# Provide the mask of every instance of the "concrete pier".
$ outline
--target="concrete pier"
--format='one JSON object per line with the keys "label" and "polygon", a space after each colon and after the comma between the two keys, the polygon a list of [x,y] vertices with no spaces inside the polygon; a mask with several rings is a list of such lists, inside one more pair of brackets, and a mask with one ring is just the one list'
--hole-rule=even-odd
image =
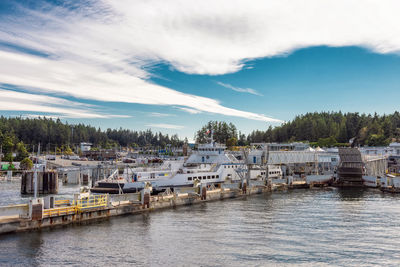
{"label": "concrete pier", "polygon": [[270,191],[267,186],[254,185],[239,189],[239,184],[234,184],[229,186],[218,188],[211,186],[204,186],[183,192],[176,193],[170,192],[160,194],[156,196],[151,196],[149,191],[144,188],[143,192],[111,196],[107,195],[92,195],[88,198],[77,200],[72,203],[68,200],[55,200],[53,205],[49,208],[45,208],[43,199],[31,200],[28,205],[19,205],[4,207],[0,207],[0,234],[25,231],[71,224],[76,224],[111,218],[111,217],[126,214],[134,214],[185,205],[192,205],[210,201],[214,201],[231,198],[239,198],[247,195],[258,194]]}

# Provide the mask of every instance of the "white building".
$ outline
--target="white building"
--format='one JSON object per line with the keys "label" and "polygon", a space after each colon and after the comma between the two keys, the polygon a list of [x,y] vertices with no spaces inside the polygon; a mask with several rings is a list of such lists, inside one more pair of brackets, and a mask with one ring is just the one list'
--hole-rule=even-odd
{"label": "white building", "polygon": [[90,143],[85,142],[81,142],[80,145],[81,152],[83,152],[90,151],[92,144]]}

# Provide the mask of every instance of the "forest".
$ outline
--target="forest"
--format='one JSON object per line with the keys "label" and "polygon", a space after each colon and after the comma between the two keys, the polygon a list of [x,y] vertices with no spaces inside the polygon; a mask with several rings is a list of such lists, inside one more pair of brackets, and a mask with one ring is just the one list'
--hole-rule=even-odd
{"label": "forest", "polygon": [[171,136],[158,132],[154,132],[149,129],[144,131],[136,131],[124,129],[108,129],[103,131],[99,128],[83,124],[70,124],[62,122],[60,119],[53,119],[44,117],[36,118],[5,117],[1,115],[0,120],[0,144],[2,152],[5,156],[4,160],[8,160],[11,156],[12,152],[18,152],[24,147],[27,151],[32,152],[37,151],[40,142],[41,151],[47,151],[61,153],[61,151],[78,152],[76,148],[81,142],[89,142],[93,144],[93,149],[97,149],[104,148],[104,149],[124,147],[143,147],[147,146],[162,147],[169,145],[176,147],[182,146],[185,140],[180,140],[176,134]]}
{"label": "forest", "polygon": [[[264,130],[255,130],[247,135],[239,131],[234,124],[218,121],[210,121],[195,133],[195,139],[197,143],[203,143],[209,140],[211,129],[215,141],[226,144],[228,147],[249,145],[250,143],[267,142],[309,142],[313,146],[329,147],[334,146],[349,146],[351,141],[353,145],[362,146],[385,146],[392,142],[400,141],[400,113],[396,111],[392,114],[387,115],[332,112],[317,112],[296,116],[293,120],[276,127],[270,126]],[[171,135],[155,132],[150,130],[138,131],[120,128],[103,130],[89,125],[81,124],[69,124],[58,119],[53,119],[44,117],[34,118],[8,117],[0,116],[0,144],[1,152],[5,155],[4,160],[8,160],[15,151],[18,158],[24,157],[30,152],[37,151],[39,142],[41,146],[41,151],[75,151],[80,142],[91,142],[94,149],[124,147],[155,147],[164,148],[168,145],[175,147],[181,147],[187,140],[180,140],[177,134]]]}
{"label": "forest", "polygon": [[268,142],[309,142],[313,146],[329,147],[332,146],[349,146],[351,140],[353,145],[362,146],[385,146],[392,142],[400,141],[400,113],[396,111],[392,114],[387,115],[351,113],[333,112],[317,112],[296,116],[294,119],[274,128],[271,126],[264,130],[255,130],[246,136],[236,129],[232,123],[228,124],[223,122],[212,121],[202,127],[196,134],[196,141],[201,142],[205,140],[207,129],[213,129],[215,139],[219,142],[227,144],[228,146],[237,145],[247,145],[251,143]]}

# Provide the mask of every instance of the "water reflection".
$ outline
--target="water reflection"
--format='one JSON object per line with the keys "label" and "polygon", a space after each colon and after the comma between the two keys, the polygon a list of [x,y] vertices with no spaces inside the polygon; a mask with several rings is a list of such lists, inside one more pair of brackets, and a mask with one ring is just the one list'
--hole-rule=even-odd
{"label": "water reflection", "polygon": [[339,199],[343,201],[358,201],[363,200],[366,190],[365,188],[359,187],[351,187],[345,188],[338,188],[337,191],[338,196],[339,194]]}

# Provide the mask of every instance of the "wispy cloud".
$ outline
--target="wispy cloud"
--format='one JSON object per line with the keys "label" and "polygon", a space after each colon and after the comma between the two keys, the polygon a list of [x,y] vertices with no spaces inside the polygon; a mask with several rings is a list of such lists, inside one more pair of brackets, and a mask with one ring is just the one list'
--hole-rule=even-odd
{"label": "wispy cloud", "polygon": [[183,129],[184,127],[185,126],[170,124],[165,124],[159,123],[161,124],[148,124],[145,126],[150,127],[156,128],[171,129]]}
{"label": "wispy cloud", "polygon": [[218,82],[217,83],[217,84],[224,87],[232,90],[238,92],[247,93],[255,95],[262,96],[262,94],[261,94],[255,90],[250,88],[244,88],[236,87],[226,83]]}
{"label": "wispy cloud", "polygon": [[153,113],[149,113],[148,116],[153,117],[168,117],[173,116],[173,114],[163,113],[155,112],[151,112]]}
{"label": "wispy cloud", "polygon": [[[99,111],[95,106],[77,102],[71,101],[65,99],[43,95],[32,94],[0,89],[0,110],[7,111],[17,111],[34,112],[47,113],[40,116],[67,118],[126,118],[131,116],[125,115],[105,114]],[[36,114],[27,114],[31,116],[36,116]]]}
{"label": "wispy cloud", "polygon": [[195,109],[183,107],[176,107],[179,109],[183,111],[187,112],[191,114],[198,114],[202,113],[202,111]]}

